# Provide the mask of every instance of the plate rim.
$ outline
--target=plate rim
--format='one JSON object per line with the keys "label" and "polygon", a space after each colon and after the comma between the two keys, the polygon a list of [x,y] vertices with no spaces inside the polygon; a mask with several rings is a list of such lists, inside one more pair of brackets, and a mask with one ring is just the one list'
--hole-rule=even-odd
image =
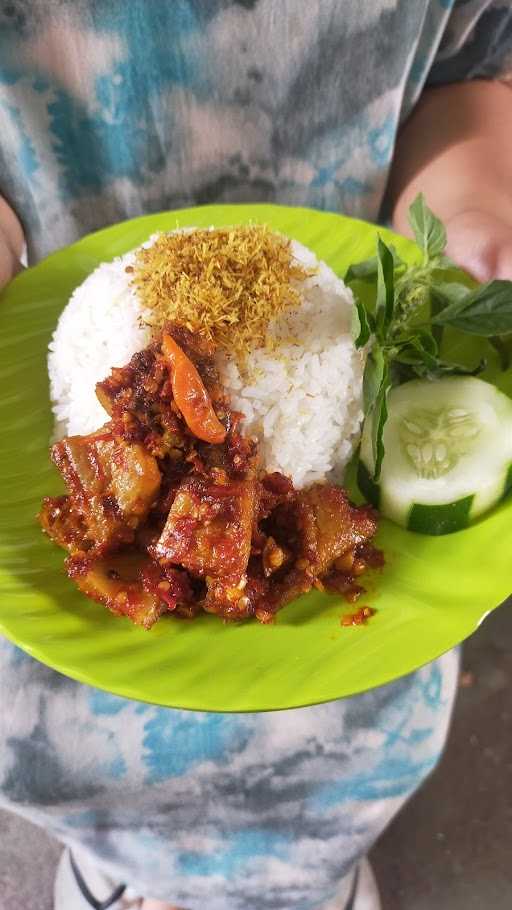
{"label": "plate rim", "polygon": [[[22,643],[6,626],[0,612],[0,631],[11,641],[37,660],[57,671],[84,684],[134,700],[192,711],[223,713],[255,713],[290,709],[322,704],[341,698],[346,698],[389,683],[422,667],[439,657],[451,648],[453,644],[443,644],[434,656],[429,656],[421,665],[412,660],[410,669],[405,669],[398,675],[393,671],[386,673],[376,682],[373,678],[366,688],[358,688],[356,692],[307,700],[299,699],[296,703],[267,707],[256,706],[214,707],[207,708],[187,703],[180,704],[175,700],[171,706],[168,700],[156,701],[153,696],[148,698],[125,683],[105,685],[87,673],[63,661],[56,661],[48,657],[38,646],[26,641]],[[7,288],[10,294],[25,280],[27,274],[43,266],[50,267],[64,255],[84,249],[89,242],[116,234],[124,226],[136,224],[141,227],[153,220],[174,217],[184,214],[189,218],[196,212],[206,213],[249,208],[257,215],[276,210],[288,212],[292,218],[312,216],[316,218],[320,216],[357,224],[393,236],[393,232],[360,219],[346,216],[339,213],[322,211],[302,207],[277,205],[272,203],[258,203],[250,204],[240,202],[236,203],[212,204],[174,210],[164,210],[139,216],[105,226],[85,235],[67,246],[51,252],[35,265],[17,275]],[[470,636],[494,609],[507,601],[503,601],[487,608],[478,617],[469,613],[463,638],[457,637],[457,643]],[[108,250],[106,262],[120,254]],[[2,300],[5,290],[0,296],[0,321]],[[0,598],[2,595],[2,585],[0,580]]]}

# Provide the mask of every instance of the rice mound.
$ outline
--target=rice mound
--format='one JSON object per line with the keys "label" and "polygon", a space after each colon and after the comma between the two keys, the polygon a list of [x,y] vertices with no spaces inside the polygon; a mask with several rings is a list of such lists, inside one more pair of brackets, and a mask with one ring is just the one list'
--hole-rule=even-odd
{"label": "rice mound", "polygon": [[[290,245],[294,261],[315,273],[295,285],[301,296],[301,305],[274,321],[273,333],[284,340],[276,350],[254,350],[243,366],[223,353],[218,354],[219,371],[234,408],[245,414],[244,431],[259,438],[263,464],[268,471],[279,471],[290,477],[298,488],[328,478],[340,479],[359,439],[362,416],[362,379],[365,354],[355,349],[350,330],[353,300],[352,293],[326,264],[317,260],[313,252],[294,240]],[[112,366],[122,366],[151,340],[151,330],[145,321],[148,317],[125,269],[134,263],[136,250],[98,266],[74,292],[61,316],[50,345],[48,362],[51,398],[58,436],[90,433],[106,422],[106,415],[96,398],[94,385],[108,375]]]}

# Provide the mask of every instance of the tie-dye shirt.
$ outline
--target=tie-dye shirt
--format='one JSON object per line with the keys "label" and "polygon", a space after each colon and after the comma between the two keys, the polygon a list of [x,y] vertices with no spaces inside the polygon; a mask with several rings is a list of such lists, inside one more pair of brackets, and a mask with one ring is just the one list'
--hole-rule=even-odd
{"label": "tie-dye shirt", "polygon": [[207,0],[0,0],[0,189],[24,221],[31,258],[38,257],[101,225],[149,211],[222,201],[270,201],[335,210],[370,219],[378,217],[399,124],[408,116],[425,85],[471,78],[504,76],[512,70],[512,12],[509,0]]}

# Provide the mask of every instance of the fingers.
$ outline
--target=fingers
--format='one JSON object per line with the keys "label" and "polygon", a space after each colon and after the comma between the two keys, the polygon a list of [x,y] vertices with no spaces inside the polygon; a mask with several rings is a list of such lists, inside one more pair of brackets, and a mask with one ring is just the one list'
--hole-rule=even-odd
{"label": "fingers", "polygon": [[20,222],[12,209],[1,195],[0,197],[0,290],[15,275],[20,268],[20,264],[24,243],[23,231]]}
{"label": "fingers", "polygon": [[467,211],[454,216],[447,224],[447,233],[448,237],[447,250],[448,256],[480,282],[486,282],[494,278],[505,279],[512,279],[512,227],[494,215],[475,211]]}
{"label": "fingers", "polygon": [[20,268],[20,264],[13,252],[12,248],[10,246],[6,241],[0,232],[0,290],[7,284]]}

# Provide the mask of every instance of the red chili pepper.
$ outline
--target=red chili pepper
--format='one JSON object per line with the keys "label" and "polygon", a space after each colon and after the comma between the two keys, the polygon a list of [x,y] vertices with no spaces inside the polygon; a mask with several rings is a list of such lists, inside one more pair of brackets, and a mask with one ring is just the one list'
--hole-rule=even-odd
{"label": "red chili pepper", "polygon": [[174,400],[191,432],[198,438],[206,442],[214,444],[222,443],[226,436],[226,430],[216,416],[210,397],[195,366],[180,347],[169,334],[164,334],[162,344],[162,350],[171,365],[171,383]]}

